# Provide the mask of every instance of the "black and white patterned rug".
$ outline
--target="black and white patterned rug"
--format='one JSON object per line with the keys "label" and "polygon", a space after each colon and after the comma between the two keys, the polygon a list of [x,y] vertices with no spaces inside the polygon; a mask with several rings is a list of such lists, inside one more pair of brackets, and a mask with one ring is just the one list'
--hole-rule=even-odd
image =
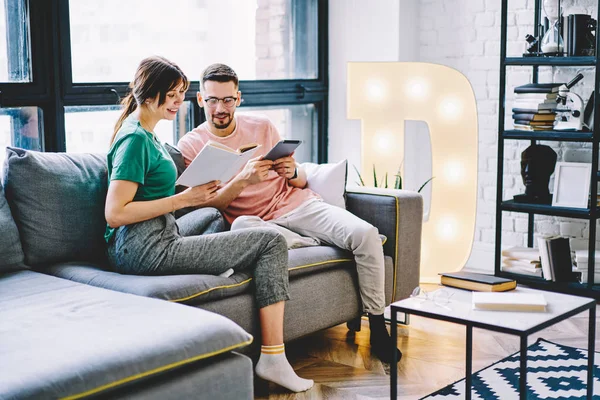
{"label": "black and white patterned rug", "polygon": [[[527,354],[528,358],[527,371],[528,400],[539,400],[546,399],[577,400],[586,398],[587,366],[587,350],[560,345],[539,338],[536,343],[529,346]],[[473,374],[472,400],[499,400],[518,399],[519,373],[519,367],[520,351]],[[423,398],[429,400],[465,399],[465,381],[462,379]],[[594,399],[600,399],[600,353],[596,352],[594,359]]]}

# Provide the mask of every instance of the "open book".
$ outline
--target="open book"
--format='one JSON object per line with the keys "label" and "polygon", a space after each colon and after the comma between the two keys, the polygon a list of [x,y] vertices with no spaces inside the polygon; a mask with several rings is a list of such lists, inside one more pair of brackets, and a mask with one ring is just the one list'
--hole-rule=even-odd
{"label": "open book", "polygon": [[209,141],[189,165],[176,182],[176,184],[192,187],[204,184],[214,180],[219,180],[223,184],[232,179],[235,175],[252,157],[259,145],[255,143],[248,144],[234,150],[222,144],[213,141]]}

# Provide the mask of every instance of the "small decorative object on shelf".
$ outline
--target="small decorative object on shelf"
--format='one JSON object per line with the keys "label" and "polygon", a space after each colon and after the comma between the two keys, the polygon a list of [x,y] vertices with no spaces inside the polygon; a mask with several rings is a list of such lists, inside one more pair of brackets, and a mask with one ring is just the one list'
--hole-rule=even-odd
{"label": "small decorative object on shelf", "polygon": [[584,106],[582,98],[578,95],[570,91],[570,88],[583,79],[583,75],[579,73],[569,82],[560,86],[558,92],[557,103],[563,105],[557,111],[559,115],[557,122],[554,127],[554,130],[564,130],[579,131],[583,130],[584,124]]}
{"label": "small decorative object on shelf", "polygon": [[560,4],[560,0],[544,0],[543,5],[544,11],[549,21],[549,26],[542,39],[540,47],[543,54],[547,56],[565,56],[565,47],[561,33],[562,29],[562,10]]}
{"label": "small decorative object on shelf", "polygon": [[513,198],[515,202],[523,203],[548,204],[552,204],[552,196],[549,191],[549,183],[550,177],[554,171],[557,159],[557,154],[551,147],[544,145],[531,145],[521,153],[521,174],[525,188],[525,193],[516,195]]}

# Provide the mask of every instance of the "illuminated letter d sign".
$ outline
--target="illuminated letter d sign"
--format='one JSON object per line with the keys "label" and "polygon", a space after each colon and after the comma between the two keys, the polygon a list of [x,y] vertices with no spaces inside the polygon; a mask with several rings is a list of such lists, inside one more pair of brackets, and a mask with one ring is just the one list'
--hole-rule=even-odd
{"label": "illuminated letter d sign", "polygon": [[[471,252],[475,225],[477,191],[478,145],[477,113],[474,93],[469,82],[463,74],[451,68],[434,64],[410,62],[375,63],[350,62],[348,66],[348,118],[362,120],[361,148],[362,154],[362,176],[372,176],[372,166],[376,164],[378,175],[394,177],[404,157],[404,124],[406,120],[417,120],[426,122],[429,128],[431,144],[432,174],[432,195],[429,216],[423,227],[421,259],[421,280],[438,280],[437,272],[454,271],[464,266]],[[402,280],[402,270],[397,277]]]}

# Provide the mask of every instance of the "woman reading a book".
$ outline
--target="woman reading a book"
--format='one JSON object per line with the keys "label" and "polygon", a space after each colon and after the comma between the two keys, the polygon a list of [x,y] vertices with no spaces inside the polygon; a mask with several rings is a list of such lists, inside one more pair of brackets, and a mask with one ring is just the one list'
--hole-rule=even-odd
{"label": "woman reading a book", "polygon": [[110,263],[117,272],[128,274],[151,275],[194,274],[220,274],[229,269],[236,271],[252,269],[255,286],[255,296],[259,309],[263,350],[255,371],[262,378],[276,383],[296,392],[309,390],[314,381],[299,378],[293,370],[284,353],[283,334],[284,301],[288,299],[288,253],[285,239],[277,231],[269,229],[253,229],[182,237],[173,212],[184,207],[200,207],[216,195],[219,183],[214,181],[175,194],[176,168],[165,148],[158,140],[154,130],[160,120],[174,120],[189,84],[187,78],[177,65],[161,57],[152,57],[141,60],[129,93],[123,100],[124,110],[116,125],[107,157],[109,185],[104,214],[108,223],[105,235]]}

